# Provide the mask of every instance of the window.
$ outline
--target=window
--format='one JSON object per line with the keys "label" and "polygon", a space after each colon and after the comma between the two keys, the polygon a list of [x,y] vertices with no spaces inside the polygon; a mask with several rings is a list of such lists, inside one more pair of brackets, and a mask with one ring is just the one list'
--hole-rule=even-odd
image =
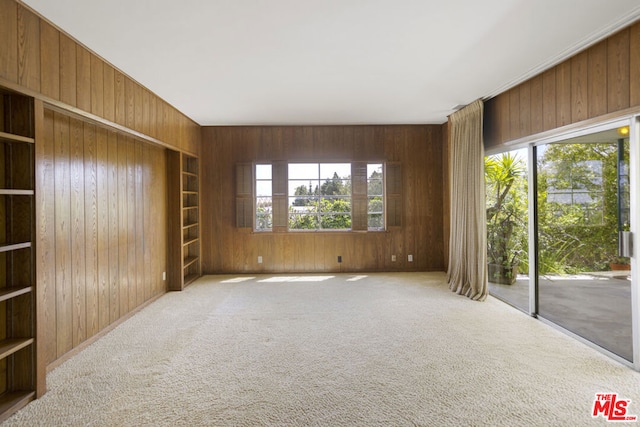
{"label": "window", "polygon": [[384,185],[383,164],[367,164],[367,218],[368,230],[384,230]]}
{"label": "window", "polygon": [[272,164],[257,164],[255,167],[255,195],[256,199],[255,226],[256,231],[268,231],[272,230],[273,220],[272,169]]}
{"label": "window", "polygon": [[290,163],[288,166],[289,230],[346,230],[351,229],[351,163]]}

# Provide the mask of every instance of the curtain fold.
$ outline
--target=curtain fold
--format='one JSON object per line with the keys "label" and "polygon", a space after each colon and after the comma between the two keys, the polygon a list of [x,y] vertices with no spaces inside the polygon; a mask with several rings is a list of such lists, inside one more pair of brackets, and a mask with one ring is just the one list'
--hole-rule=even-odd
{"label": "curtain fold", "polygon": [[449,286],[452,291],[478,301],[485,301],[487,294],[486,230],[483,132],[482,128],[483,116],[483,101],[477,100],[449,116],[450,132],[450,166],[449,170],[450,194],[450,232],[448,280]]}

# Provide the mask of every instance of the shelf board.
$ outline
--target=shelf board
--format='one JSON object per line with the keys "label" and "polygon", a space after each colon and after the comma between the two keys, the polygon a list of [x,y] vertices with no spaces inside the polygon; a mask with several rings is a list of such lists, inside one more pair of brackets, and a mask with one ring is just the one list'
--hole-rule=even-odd
{"label": "shelf board", "polygon": [[201,276],[197,275],[199,274],[191,274],[186,276],[185,275],[183,282],[183,286],[185,286],[189,284]]}
{"label": "shelf board", "polygon": [[0,396],[0,422],[2,422],[9,418],[13,414],[25,406],[35,398],[35,391],[15,391],[13,392],[7,392]]}
{"label": "shelf board", "polygon": [[0,195],[29,195],[34,195],[34,190],[16,189],[0,189]]}
{"label": "shelf board", "polygon": [[184,205],[183,210],[187,210],[196,209],[199,207],[197,206],[185,206]]}
{"label": "shelf board", "polygon": [[199,257],[195,256],[191,256],[193,257],[188,257],[183,260],[183,269],[184,269],[192,265],[193,264],[198,261]]}
{"label": "shelf board", "polygon": [[0,359],[5,358],[30,345],[34,342],[34,338],[20,338],[16,339],[5,339],[0,342]]}
{"label": "shelf board", "polygon": [[33,288],[30,286],[25,287],[8,287],[0,289],[0,302],[31,292]]}
{"label": "shelf board", "polygon": [[22,242],[24,243],[8,244],[0,245],[0,253],[2,252],[6,252],[21,249],[27,248],[31,247],[31,242]]}
{"label": "shelf board", "polygon": [[183,230],[186,230],[190,228],[198,226],[199,224],[198,222],[194,222],[196,223],[187,224],[183,226]]}
{"label": "shelf board", "polygon": [[195,173],[187,171],[182,171],[183,175],[195,177],[199,176]]}
{"label": "shelf board", "polygon": [[198,192],[197,191],[187,190],[183,190],[183,194],[188,195],[198,195]]}
{"label": "shelf board", "polygon": [[183,242],[183,246],[187,246],[193,243],[198,241],[200,239],[197,237],[193,238],[191,238]]}
{"label": "shelf board", "polygon": [[8,141],[13,142],[30,143],[34,143],[35,139],[34,138],[26,137],[9,133],[4,132],[0,132],[0,140]]}

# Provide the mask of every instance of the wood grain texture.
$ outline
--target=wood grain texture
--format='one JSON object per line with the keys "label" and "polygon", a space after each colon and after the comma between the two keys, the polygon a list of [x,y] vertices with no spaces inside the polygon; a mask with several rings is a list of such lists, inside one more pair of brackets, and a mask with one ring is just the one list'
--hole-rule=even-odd
{"label": "wood grain texture", "polygon": [[40,69],[40,20],[34,13],[22,6],[18,5],[17,13],[18,25],[18,83],[29,89],[36,91],[40,91],[41,86],[40,81],[41,74]]}
{"label": "wood grain texture", "polygon": [[86,320],[87,308],[86,304],[85,269],[85,262],[86,258],[85,245],[84,186],[84,155],[83,151],[84,139],[84,132],[83,123],[78,119],[70,118],[70,199],[71,257],[72,269],[71,273],[72,287],[73,344],[73,348],[86,339]]}
{"label": "wood grain texture", "polygon": [[90,56],[90,73],[91,77],[90,85],[91,107],[90,112],[101,117],[105,117],[104,110],[105,97],[104,92],[104,63],[100,58],[92,54]]}
{"label": "wood grain texture", "polygon": [[60,100],[65,103],[71,106],[76,106],[77,102],[76,97],[77,89],[76,85],[77,67],[77,60],[76,43],[65,34],[60,34]]}
{"label": "wood grain texture", "polygon": [[[36,291],[35,295],[37,316],[36,320],[37,354],[36,362],[37,390],[37,396],[40,397],[46,390],[46,365],[56,358],[56,306],[55,281],[56,277],[55,266],[55,212],[53,208],[55,203],[53,191],[38,191],[35,203],[35,239],[37,243],[37,249],[35,262],[36,278]],[[35,115],[36,119],[35,134],[36,141],[35,148],[35,188],[43,188],[55,181],[54,166],[54,139],[53,112],[45,110],[41,102],[35,101]]]}
{"label": "wood grain texture", "polygon": [[[640,22],[618,32],[526,82],[500,94],[488,102],[488,107],[485,111],[485,147],[494,149],[509,141],[591,119],[622,111],[632,106],[640,105]],[[540,107],[542,110],[542,128],[539,122]],[[529,129],[526,116],[530,114],[530,124]],[[504,107],[508,101],[511,105]]]}
{"label": "wood grain texture", "polygon": [[[442,220],[443,212],[442,126],[283,126],[279,127],[207,127],[203,129],[203,149],[201,157],[202,187],[208,190],[201,193],[202,215],[202,264],[204,273],[276,272],[383,271],[395,270],[418,271],[442,269],[444,264]],[[285,155],[294,144],[300,144],[293,151],[294,161],[400,162],[403,188],[401,204],[405,209],[399,213],[403,225],[385,232],[353,232],[341,233],[321,232],[301,233],[291,232],[253,233],[235,228],[236,164],[281,160],[290,161]],[[393,265],[387,261],[386,251],[396,251],[398,261]],[[269,150],[284,157],[269,159]],[[409,251],[414,257],[413,264],[406,261]],[[343,256],[343,263],[337,264],[337,255]],[[263,264],[257,264],[257,256],[263,256]],[[371,145],[369,150],[356,148]]]}
{"label": "wood grain texture", "polygon": [[603,41],[587,51],[588,61],[588,117],[595,117],[607,113],[607,42]]}
{"label": "wood grain texture", "polygon": [[91,112],[91,54],[85,47],[76,44],[76,106],[84,111]]}
{"label": "wood grain texture", "polygon": [[17,15],[17,3],[13,0],[0,0],[0,40],[3,40],[0,44],[0,77],[4,78],[13,83],[18,83],[18,35],[17,24],[18,20]]}
{"label": "wood grain texture", "polygon": [[608,106],[608,112],[613,112],[622,110],[630,106],[630,32],[628,28],[612,36],[607,39],[607,52],[608,56],[607,60]]}
{"label": "wood grain texture", "polygon": [[71,237],[70,189],[71,185],[70,168],[70,131],[69,118],[58,113],[54,113],[54,169],[55,177],[53,189],[55,197],[55,249],[56,255],[55,260],[56,274],[55,289],[56,336],[57,340],[56,351],[56,358],[61,356],[73,348],[72,280]]}
{"label": "wood grain texture", "polygon": [[630,76],[630,106],[635,106],[640,105],[640,22],[633,25],[630,29],[630,56],[629,60]]}
{"label": "wood grain texture", "polygon": [[[37,206],[38,230],[38,265],[44,315],[48,321],[43,342],[46,361],[50,363],[94,336],[111,324],[165,290],[162,273],[166,268],[166,192],[154,190],[166,184],[166,165],[163,159],[164,149],[149,147],[145,143],[80,120],[46,110],[42,146],[38,149],[36,175],[40,188]],[[143,260],[148,247],[150,266],[146,267]]]}
{"label": "wood grain texture", "polygon": [[100,246],[98,239],[98,204],[97,141],[96,126],[85,122],[83,147],[84,211],[85,239],[84,243],[85,269],[86,337],[91,337],[99,332],[99,312],[98,253]]}
{"label": "wood grain texture", "polygon": [[41,90],[42,94],[56,100],[60,98],[60,36],[59,31],[50,24],[45,21],[40,21],[40,52],[41,74]]}

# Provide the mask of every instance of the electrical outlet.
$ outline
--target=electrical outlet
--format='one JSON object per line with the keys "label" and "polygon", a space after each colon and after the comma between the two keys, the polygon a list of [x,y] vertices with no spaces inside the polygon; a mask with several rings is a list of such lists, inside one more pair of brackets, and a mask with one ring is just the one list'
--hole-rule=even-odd
{"label": "electrical outlet", "polygon": [[162,275],[162,280],[165,281],[166,281],[166,272],[163,272]]}
{"label": "electrical outlet", "polygon": [[409,254],[408,257],[408,262],[413,262],[413,255]]}
{"label": "electrical outlet", "polygon": [[258,264],[262,264],[263,260],[262,256],[258,256],[257,259]]}
{"label": "electrical outlet", "polygon": [[391,261],[394,262],[396,262],[396,255],[392,255],[391,257]]}
{"label": "electrical outlet", "polygon": [[337,262],[340,263],[342,262],[342,256],[337,256]]}

